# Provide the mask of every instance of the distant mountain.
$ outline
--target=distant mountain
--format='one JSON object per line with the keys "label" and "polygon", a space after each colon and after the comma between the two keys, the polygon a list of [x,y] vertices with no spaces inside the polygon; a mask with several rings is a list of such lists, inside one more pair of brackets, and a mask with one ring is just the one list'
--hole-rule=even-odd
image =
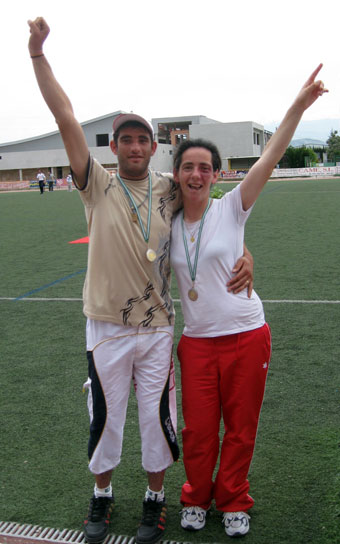
{"label": "distant mountain", "polygon": [[321,147],[327,145],[325,141],[315,139],[307,138],[301,138],[299,139],[295,139],[290,142],[290,145],[294,147],[304,147],[302,146],[311,147]]}
{"label": "distant mountain", "polygon": [[[332,130],[336,130],[340,133],[340,119],[323,119],[321,120],[302,120],[299,125],[294,135],[293,140],[300,139],[313,139],[318,140],[324,143],[326,142]],[[265,129],[275,132],[276,128],[277,128],[279,123],[272,122],[272,123],[265,123]]]}

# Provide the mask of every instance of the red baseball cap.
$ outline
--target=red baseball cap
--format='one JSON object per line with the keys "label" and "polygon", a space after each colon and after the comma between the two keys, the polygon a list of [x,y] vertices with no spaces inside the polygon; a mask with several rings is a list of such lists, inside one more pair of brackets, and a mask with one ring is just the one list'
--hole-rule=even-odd
{"label": "red baseball cap", "polygon": [[149,132],[152,138],[153,141],[154,137],[154,133],[152,125],[146,120],[142,117],[136,114],[131,113],[127,113],[125,114],[121,114],[116,117],[113,122],[113,133],[117,132],[122,125],[131,121],[136,122],[144,126]]}

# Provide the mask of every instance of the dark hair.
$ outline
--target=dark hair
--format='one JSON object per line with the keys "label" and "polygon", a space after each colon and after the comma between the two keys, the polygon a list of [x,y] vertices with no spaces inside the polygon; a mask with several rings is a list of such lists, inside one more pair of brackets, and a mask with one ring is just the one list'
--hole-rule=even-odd
{"label": "dark hair", "polygon": [[180,143],[175,152],[173,163],[174,169],[178,171],[180,167],[182,160],[182,156],[185,151],[191,148],[198,147],[206,149],[211,152],[212,158],[212,164],[214,172],[221,169],[222,161],[217,146],[210,141],[202,139],[190,139],[184,141]]}
{"label": "dark hair", "polygon": [[117,146],[119,135],[119,134],[122,128],[137,127],[142,128],[149,134],[151,141],[152,144],[153,142],[153,136],[151,132],[141,123],[137,121],[126,121],[128,122],[122,124],[118,129],[118,130],[114,132],[113,136],[113,140]]}

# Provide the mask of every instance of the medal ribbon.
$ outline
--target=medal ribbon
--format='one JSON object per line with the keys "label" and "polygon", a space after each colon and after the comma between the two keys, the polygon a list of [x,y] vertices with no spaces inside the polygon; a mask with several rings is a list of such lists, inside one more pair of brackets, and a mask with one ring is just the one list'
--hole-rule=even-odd
{"label": "medal ribbon", "polygon": [[194,266],[192,267],[184,228],[184,221],[183,217],[184,215],[184,211],[182,211],[181,216],[181,221],[183,241],[186,255],[187,262],[191,279],[192,279],[192,282],[195,282],[196,276],[197,267],[201,235],[206,214],[207,214],[212,199],[209,197],[208,203],[201,219],[198,234],[194,262]]}
{"label": "medal ribbon", "polygon": [[133,209],[137,216],[138,220],[145,242],[148,243],[150,235],[151,216],[152,200],[152,182],[151,173],[149,170],[148,175],[148,210],[147,227],[145,231],[140,214],[139,209],[135,202],[134,198],[126,185],[117,171],[117,175],[116,173],[117,178],[121,185],[123,189],[125,194],[129,201],[132,209]]}

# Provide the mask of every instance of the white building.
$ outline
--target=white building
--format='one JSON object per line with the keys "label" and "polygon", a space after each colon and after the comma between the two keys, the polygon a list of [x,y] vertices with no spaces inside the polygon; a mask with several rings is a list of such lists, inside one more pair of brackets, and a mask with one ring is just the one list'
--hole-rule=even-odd
{"label": "white building", "polygon": [[[59,130],[54,132],[31,138],[8,143],[0,144],[0,181],[28,180],[36,178],[37,169],[41,169],[47,174],[51,171],[57,179],[65,178],[69,172],[69,163]],[[91,153],[105,168],[117,168],[117,157],[112,153],[109,143],[112,136],[112,128],[113,120],[123,111],[118,111],[81,123]],[[155,154],[151,160],[151,169],[168,172],[172,170],[172,145],[159,144]]]}
{"label": "white building", "polygon": [[[201,138],[212,140],[219,148],[223,162],[222,170],[241,170],[248,169],[260,156],[271,133],[265,131],[263,126],[253,122],[224,123],[202,116],[184,116],[186,117],[156,118],[151,121],[155,132],[155,138],[158,143],[157,151],[151,160],[151,169],[167,172],[172,171],[172,157],[174,148],[182,140],[188,138]],[[69,163],[59,131],[55,131],[44,135],[14,142],[0,144],[0,181],[30,180],[35,179],[37,170],[42,169],[47,175],[50,171],[57,179],[65,178],[69,171]],[[113,120],[123,111],[117,111],[82,123],[83,128],[91,154],[106,168],[117,168],[117,160],[109,146],[112,130]]]}
{"label": "white building", "polygon": [[224,123],[202,116],[187,117],[169,118],[156,118],[152,120],[153,127],[158,141],[166,143],[170,143],[175,146],[184,139],[189,138],[200,138],[213,141],[217,146],[220,152],[222,159],[222,169],[227,171],[232,170],[248,170],[261,155],[266,144],[272,133],[265,130],[263,126],[254,122],[242,122]]}

